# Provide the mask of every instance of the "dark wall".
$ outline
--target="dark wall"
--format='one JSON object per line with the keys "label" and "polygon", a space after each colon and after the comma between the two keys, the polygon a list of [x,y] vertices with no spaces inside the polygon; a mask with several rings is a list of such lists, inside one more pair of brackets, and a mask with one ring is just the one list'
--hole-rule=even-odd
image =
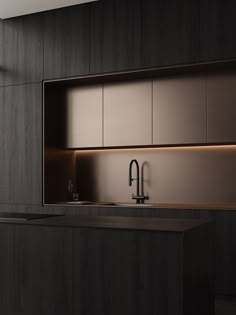
{"label": "dark wall", "polygon": [[[232,58],[236,58],[236,36],[235,1],[211,0],[190,1],[186,0],[101,0],[96,2],[47,12],[0,21],[0,211],[61,212],[87,214],[142,215],[142,211],[131,209],[108,209],[61,207],[42,207],[42,80],[72,76],[172,65],[194,63]],[[222,271],[217,286],[217,294],[236,294],[236,275],[231,272],[236,264],[233,233],[233,225],[236,219],[226,211],[220,213],[211,211],[217,221],[217,257],[222,263],[217,268]],[[177,210],[169,210],[168,215],[175,215]],[[205,214],[200,210],[193,213],[201,216]],[[222,258],[228,253],[228,261]],[[191,215],[186,210],[183,215]],[[226,242],[230,247],[223,247]]]}

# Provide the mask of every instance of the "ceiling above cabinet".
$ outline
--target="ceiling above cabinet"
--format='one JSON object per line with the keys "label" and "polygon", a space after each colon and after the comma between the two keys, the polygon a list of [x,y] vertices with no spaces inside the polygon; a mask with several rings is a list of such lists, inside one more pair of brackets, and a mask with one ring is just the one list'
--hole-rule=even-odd
{"label": "ceiling above cabinet", "polygon": [[20,0],[22,1],[8,0],[7,2],[4,0],[0,0],[0,19],[5,19],[13,17],[18,16],[34,13],[44,11],[60,8],[75,5],[90,2],[97,1],[99,0],[56,0],[58,1],[50,0]]}

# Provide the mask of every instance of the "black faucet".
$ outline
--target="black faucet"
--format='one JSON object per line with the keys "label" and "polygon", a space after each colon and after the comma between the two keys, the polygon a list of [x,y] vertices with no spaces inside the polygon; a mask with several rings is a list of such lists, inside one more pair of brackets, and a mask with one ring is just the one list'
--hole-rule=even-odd
{"label": "black faucet", "polygon": [[[140,195],[139,187],[140,187],[139,167],[138,161],[136,159],[132,159],[129,165],[129,186],[132,186],[132,183],[135,179],[136,181],[136,196],[134,195],[132,195],[132,199],[136,199],[136,203],[139,204],[145,203],[144,202],[144,200],[148,198],[143,195],[145,194]],[[136,166],[136,171],[137,177],[135,178],[132,177],[132,167],[134,163]]]}

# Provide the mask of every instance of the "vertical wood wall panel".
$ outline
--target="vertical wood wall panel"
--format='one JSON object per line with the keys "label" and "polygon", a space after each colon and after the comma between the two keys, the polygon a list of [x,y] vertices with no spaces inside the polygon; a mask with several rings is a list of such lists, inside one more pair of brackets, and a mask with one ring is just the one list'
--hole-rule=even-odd
{"label": "vertical wood wall panel", "polygon": [[235,39],[236,35],[236,21],[235,16],[236,4],[234,0],[200,0],[200,36],[201,40],[200,51],[200,59],[205,61],[225,59],[234,58],[236,57],[236,43]]}
{"label": "vertical wood wall panel", "polygon": [[142,14],[142,67],[154,67],[190,63],[197,62],[199,59],[200,40],[199,31],[199,2],[186,0],[179,1],[171,0],[142,0],[142,6],[141,10]]}
{"label": "vertical wood wall panel", "polygon": [[82,5],[69,7],[62,9],[49,11],[44,13],[44,78],[49,79],[73,76],[75,76],[89,73],[89,11],[89,5]]}
{"label": "vertical wood wall panel", "polygon": [[141,62],[141,14],[140,0],[134,0],[130,1],[124,0],[105,0],[96,2],[91,7],[91,21],[90,26],[91,30],[90,45],[90,73],[97,73],[110,72],[140,68]]}
{"label": "vertical wood wall panel", "polygon": [[18,84],[37,82],[41,81],[43,77],[43,19],[42,14],[34,14],[32,15],[25,16],[4,20],[0,20],[0,86]]}
{"label": "vertical wood wall panel", "polygon": [[42,187],[42,106],[41,83],[4,87],[0,87],[0,123],[1,129],[0,146],[1,150],[0,159],[0,171],[1,175],[0,182],[1,191],[0,196],[0,202],[12,204],[41,204]]}

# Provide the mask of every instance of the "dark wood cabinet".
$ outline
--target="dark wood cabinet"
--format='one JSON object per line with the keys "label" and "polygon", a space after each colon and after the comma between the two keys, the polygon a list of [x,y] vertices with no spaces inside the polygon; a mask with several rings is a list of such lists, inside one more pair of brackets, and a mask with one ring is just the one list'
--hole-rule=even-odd
{"label": "dark wood cabinet", "polygon": [[42,134],[42,91],[40,83],[32,84],[4,87],[0,88],[0,179],[0,202],[11,204],[41,204],[42,198]]}
{"label": "dark wood cabinet", "polygon": [[224,59],[235,58],[236,54],[235,34],[236,24],[234,16],[236,5],[234,1],[212,0],[191,1],[185,0],[178,2],[171,0],[134,0],[130,1],[122,0],[104,0],[85,4],[0,21],[0,85],[5,85],[38,82],[42,79],[44,70],[44,78],[58,78],[90,73],[98,73],[152,67],[166,66]]}
{"label": "dark wood cabinet", "polygon": [[91,30],[90,37],[90,73],[96,73],[113,72],[122,70],[126,70],[140,68],[141,62],[141,13],[140,0],[134,0],[130,1],[124,0],[105,0],[92,3],[91,6],[91,22],[90,26]]}
{"label": "dark wood cabinet", "polygon": [[215,224],[215,276],[215,291],[216,297],[232,297],[236,295],[236,273],[235,269],[236,261],[236,216],[235,211],[204,210],[180,209],[143,209],[142,214],[144,216],[157,218],[197,219],[212,220]]}
{"label": "dark wood cabinet", "polygon": [[[204,227],[199,234],[197,230],[186,233],[186,237],[181,233],[150,232],[142,231],[91,229],[76,230],[74,244],[75,250],[75,314],[84,314],[97,315],[110,314],[115,315],[160,314],[164,315],[171,314],[198,314],[213,315],[214,298],[212,289],[213,271],[210,256],[211,248],[207,232]],[[198,287],[194,286],[198,282]],[[200,281],[195,277],[199,277]]]}
{"label": "dark wood cabinet", "polygon": [[32,15],[19,17],[11,19],[0,20],[0,86],[27,83],[38,82],[42,80],[43,76],[43,19],[41,14],[34,14]]}
{"label": "dark wood cabinet", "polygon": [[142,67],[152,67],[167,66],[179,64],[187,64],[199,61],[200,38],[199,29],[199,1],[192,1],[184,0],[180,2],[173,0],[141,0],[142,24]]}
{"label": "dark wood cabinet", "polygon": [[89,4],[81,5],[64,8],[62,9],[49,11],[44,14],[44,78],[46,79],[59,78],[84,74],[89,73],[89,42],[90,44],[89,35]]}
{"label": "dark wood cabinet", "polygon": [[185,0],[178,2],[171,0],[134,0],[130,1],[122,0],[103,0],[77,6],[50,11],[43,14],[45,22],[44,55],[44,75],[46,79],[81,75],[79,74],[113,72],[125,70],[186,64],[231,58],[236,56],[235,32],[235,21],[233,13],[235,9],[235,4],[233,0],[226,2],[222,0],[192,1]]}
{"label": "dark wood cabinet", "polygon": [[90,207],[90,215],[93,216],[111,216],[136,217],[140,217],[142,213],[142,210],[139,208],[133,207],[129,208],[123,207],[111,207],[105,206],[107,207]]}
{"label": "dark wood cabinet", "polygon": [[20,224],[0,223],[0,313],[6,315],[76,315],[80,314],[101,315],[107,314],[114,315],[172,314],[181,315],[213,315],[214,298],[213,291],[212,246],[212,236],[211,225],[204,221],[197,223],[185,221],[157,220],[153,225],[152,221],[140,219],[132,222],[132,218],[82,218],[59,217],[47,219]]}
{"label": "dark wood cabinet", "polygon": [[200,0],[201,7],[200,8],[200,32],[201,36],[200,55],[200,60],[207,61],[234,58],[236,57],[236,43],[235,39],[236,35],[236,21],[235,16],[236,4],[234,0],[230,0],[226,1],[222,0]]}
{"label": "dark wood cabinet", "polygon": [[62,229],[42,227],[35,227],[11,225],[1,225],[0,234],[0,275],[1,279],[0,284],[0,306],[1,314],[8,315],[33,315],[73,315],[73,232],[63,228]]}
{"label": "dark wood cabinet", "polygon": [[235,268],[236,262],[236,215],[235,211],[228,212],[224,211],[219,211],[215,213],[216,225],[216,259],[215,257],[216,265],[216,294],[220,296],[236,296],[236,272]]}

